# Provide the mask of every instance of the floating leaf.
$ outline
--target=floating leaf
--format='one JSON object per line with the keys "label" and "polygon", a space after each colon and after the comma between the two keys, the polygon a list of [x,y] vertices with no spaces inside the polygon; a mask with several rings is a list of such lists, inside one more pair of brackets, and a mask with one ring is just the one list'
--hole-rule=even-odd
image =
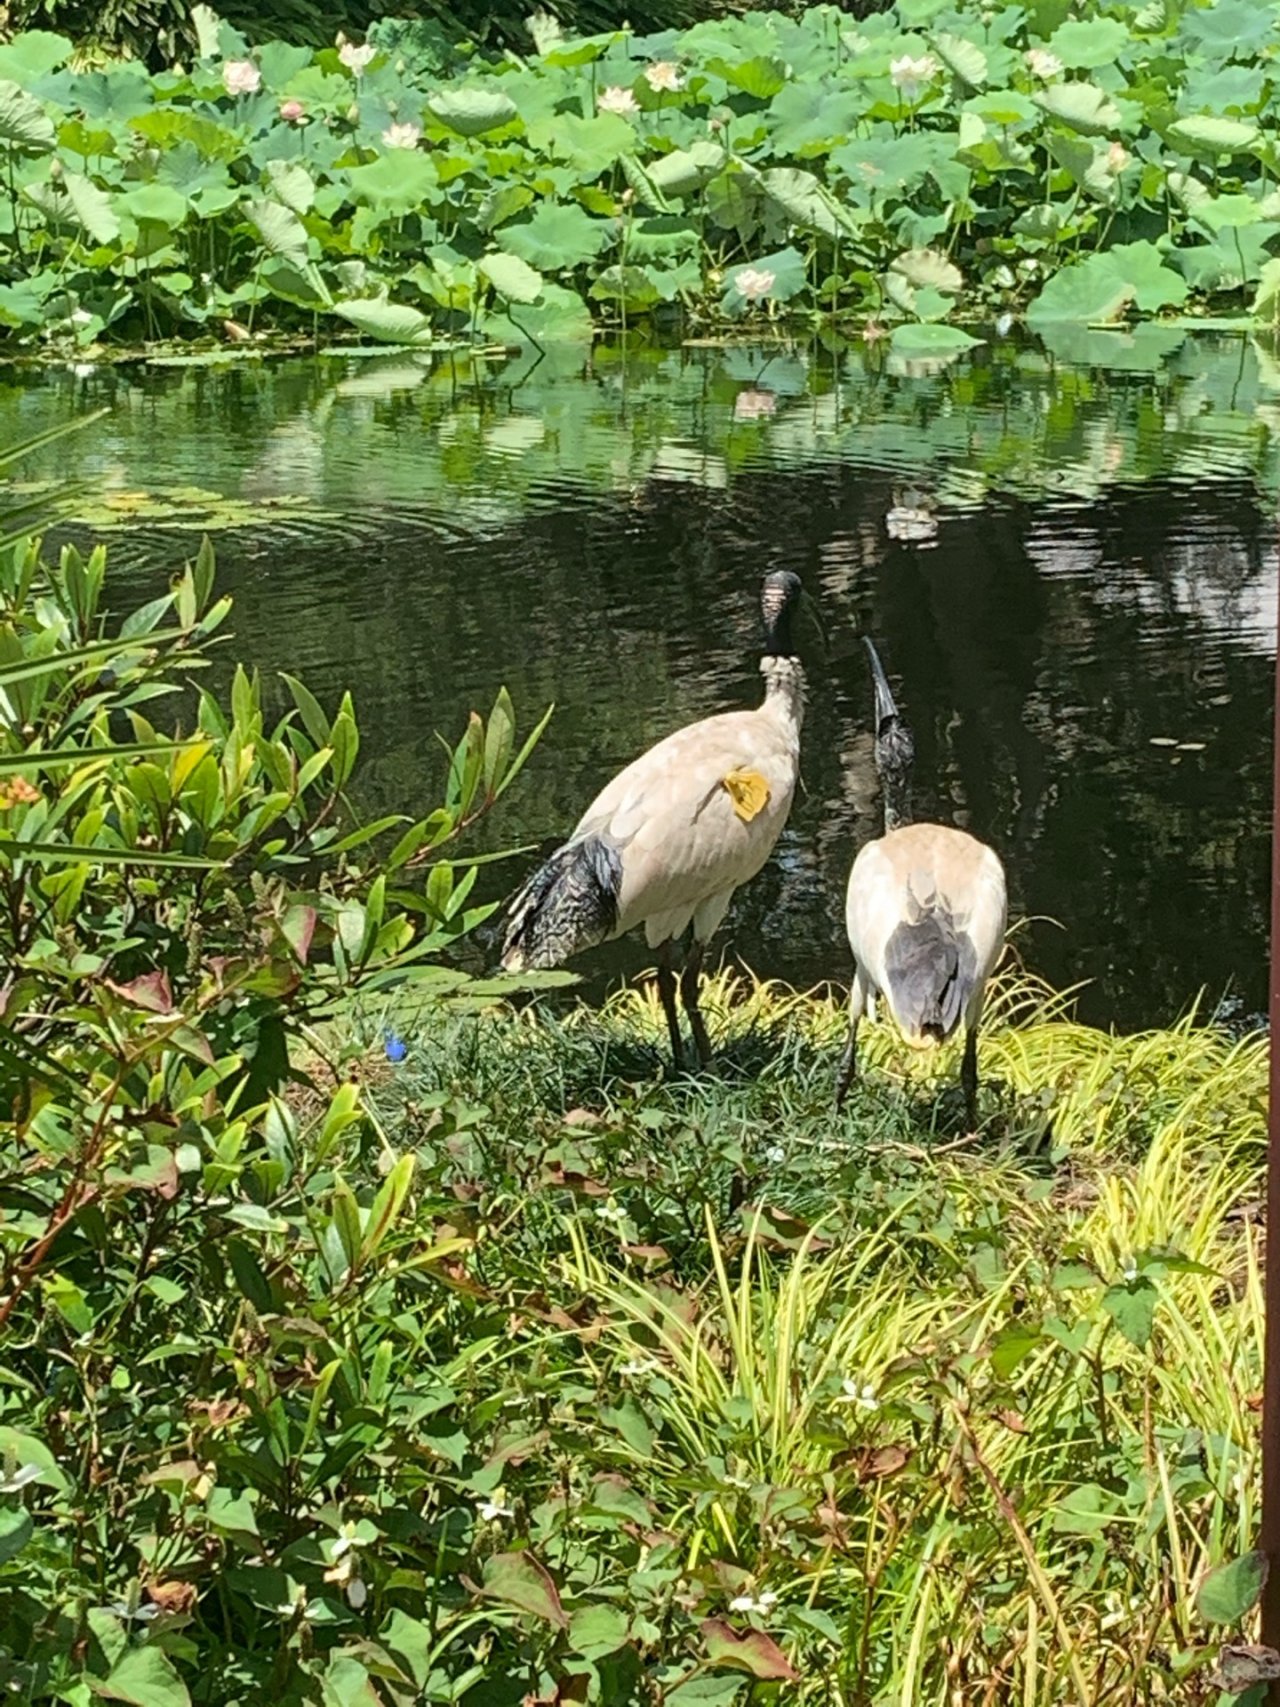
{"label": "floating leaf", "polygon": [[892,350],[905,358],[949,357],[957,355],[984,342],[957,327],[940,323],[903,323],[893,328],[890,341]]}
{"label": "floating leaf", "polygon": [[1268,1577],[1268,1559],[1262,1551],[1254,1550],[1210,1570],[1200,1583],[1195,1598],[1198,1611],[1209,1623],[1238,1624],[1257,1602]]}

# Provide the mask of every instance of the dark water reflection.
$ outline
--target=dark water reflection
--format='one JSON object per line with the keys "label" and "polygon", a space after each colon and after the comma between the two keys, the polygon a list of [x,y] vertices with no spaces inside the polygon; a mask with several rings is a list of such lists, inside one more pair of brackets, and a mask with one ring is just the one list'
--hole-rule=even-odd
{"label": "dark water reflection", "polygon": [[[117,527],[116,559],[150,584],[190,545],[180,527],[217,523],[220,567],[237,600],[237,651],[264,668],[302,673],[323,696],[351,686],[361,715],[369,806],[417,811],[431,805],[442,764],[433,731],[452,733],[505,682],[524,721],[556,700],[550,732],[488,841],[538,840],[565,831],[602,780],[650,741],[686,719],[756,699],[754,587],[767,567],[795,567],[820,598],[828,646],[811,645],[803,791],[775,861],[739,899],[722,940],[757,970],[802,983],[848,973],[840,918],[851,855],[878,828],[862,632],[876,635],[917,732],[917,808],[987,836],[1007,859],[1015,914],[1050,915],[1022,938],[1027,961],[1058,983],[1089,980],[1085,1016],[1132,1026],[1169,1020],[1201,988],[1260,1007],[1265,986],[1275,585],[1273,414],[1280,395],[1268,354],[1234,340],[1162,349],[1140,362],[1115,339],[1109,366],[1067,367],[1038,351],[989,351],[940,375],[891,374],[859,354],[711,352],[562,361],[523,379],[518,365],[466,380],[405,358],[126,376],[101,372],[0,391],[0,429],[31,432],[83,402],[112,401],[113,416],[61,457],[113,499],[85,507],[89,522]],[[939,527],[925,543],[895,540],[885,522],[908,478],[931,493]],[[595,956],[599,977],[645,963],[642,942]]]}

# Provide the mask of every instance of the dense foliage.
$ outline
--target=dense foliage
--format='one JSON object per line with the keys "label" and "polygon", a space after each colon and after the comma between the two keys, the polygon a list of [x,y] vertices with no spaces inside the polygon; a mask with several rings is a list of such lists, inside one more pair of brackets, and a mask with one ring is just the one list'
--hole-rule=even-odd
{"label": "dense foliage", "polygon": [[586,335],[596,321],[680,320],[685,326],[770,315],[850,315],[888,330],[903,353],[944,354],[969,342],[953,316],[1025,314],[1033,324],[1102,322],[1214,302],[1275,318],[1280,272],[1269,247],[1280,230],[1280,140],[1271,111],[1273,9],[1223,0],[1204,5],[1052,4],[994,9],[938,0],[900,0],[894,10],[855,21],[833,8],[735,17],[641,39],[623,30],[571,41],[546,17],[531,22],[540,52],[441,75],[408,36],[391,49],[250,44],[201,12],[201,53],[188,70],[149,76],[134,62],[74,73],[67,38],[34,31],[0,49],[0,136],[11,194],[0,214],[0,322],[14,334],[75,341],[197,332],[231,319],[243,330],[267,307],[276,325],[343,327],[408,345],[475,328],[538,339]]}

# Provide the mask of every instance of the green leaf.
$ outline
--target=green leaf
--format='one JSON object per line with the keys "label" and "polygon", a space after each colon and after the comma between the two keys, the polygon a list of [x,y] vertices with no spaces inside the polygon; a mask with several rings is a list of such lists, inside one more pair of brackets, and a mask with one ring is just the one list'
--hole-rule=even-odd
{"label": "green leaf", "polygon": [[1029,307],[1027,314],[1028,323],[1033,326],[1049,321],[1068,320],[1098,323],[1116,319],[1134,298],[1136,288],[1107,267],[1095,265],[1099,257],[1091,256],[1087,261],[1064,267],[1051,277]]}
{"label": "green leaf", "polygon": [[428,99],[427,108],[434,117],[458,134],[469,137],[482,134],[509,123],[519,115],[514,102],[502,91],[490,88],[464,88],[437,92]]}
{"label": "green leaf", "polygon": [[248,205],[246,215],[268,253],[287,259],[300,268],[305,268],[309,259],[307,234],[297,213],[280,202],[260,198]]}
{"label": "green leaf", "polygon": [[502,248],[534,268],[552,271],[573,268],[595,257],[616,238],[614,228],[606,221],[593,218],[576,203],[542,202],[527,221],[503,226],[497,236]]}
{"label": "green leaf", "polygon": [[569,1646],[574,1653],[592,1661],[615,1652],[627,1641],[629,1627],[627,1616],[619,1607],[605,1603],[578,1607],[571,1615],[569,1626]]}
{"label": "green leaf", "polygon": [[19,1554],[31,1538],[35,1527],[28,1511],[22,1507],[0,1508],[0,1565],[4,1565]]}
{"label": "green leaf", "polygon": [[68,171],[63,174],[62,184],[69,203],[81,225],[96,242],[103,244],[114,242],[119,235],[120,225],[108,195],[88,178],[78,173]]}
{"label": "green leaf", "polygon": [[173,230],[180,227],[186,220],[189,209],[188,200],[176,190],[165,184],[155,182],[141,185],[120,195],[118,205],[137,222],[157,224]]}
{"label": "green leaf", "polygon": [[95,1695],[103,1699],[128,1703],[135,1707],[190,1707],[190,1694],[168,1658],[156,1645],[128,1649],[112,1668],[106,1680],[88,1678],[89,1686]]}
{"label": "green leaf", "polygon": [[11,146],[43,152],[52,148],[56,138],[55,127],[40,103],[16,84],[9,81],[0,81],[0,142]]}
{"label": "green leaf", "polygon": [[1233,1625],[1240,1623],[1257,1602],[1268,1577],[1268,1559],[1262,1551],[1254,1550],[1210,1570],[1199,1585],[1195,1597],[1197,1610],[1208,1622]]}
{"label": "green leaf", "polygon": [[682,198],[699,190],[723,167],[726,157],[724,149],[717,144],[705,139],[695,140],[688,149],[676,149],[646,166],[649,182],[667,196]]}
{"label": "green leaf", "polygon": [[796,248],[789,247],[783,250],[771,253],[730,269],[726,275],[727,299],[742,302],[742,296],[734,290],[735,282],[743,272],[750,271],[773,275],[773,283],[768,293],[770,299],[782,302],[790,300],[804,289],[807,281],[804,257]]}
{"label": "green leaf", "polygon": [[569,1628],[569,1619],[563,1609],[555,1583],[541,1563],[527,1550],[491,1556],[484,1564],[481,1594],[534,1615],[560,1629]]}
{"label": "green leaf", "polygon": [[514,254],[498,252],[484,255],[478,263],[478,269],[503,296],[514,303],[532,303],[539,295],[543,287],[543,278],[541,273]]}
{"label": "green leaf", "polygon": [[988,73],[987,56],[977,44],[948,32],[937,32],[931,39],[934,50],[947,69],[961,82],[973,89],[979,88],[985,83]]}
{"label": "green leaf", "polygon": [[912,287],[934,289],[949,294],[957,294],[963,289],[963,277],[959,269],[940,251],[925,248],[908,250],[896,257],[891,264],[891,270],[900,274]]}
{"label": "green leaf", "polygon": [[1102,1307],[1111,1318],[1123,1336],[1140,1349],[1144,1348],[1151,1338],[1158,1295],[1157,1289],[1148,1279],[1140,1278],[1125,1285],[1112,1286],[1102,1295]]}
{"label": "green leaf", "polygon": [[761,100],[769,100],[782,89],[787,80],[787,68],[782,60],[773,56],[758,56],[732,65],[722,58],[713,58],[707,61],[705,68],[707,72],[721,77],[731,86]]}
{"label": "green leaf", "polygon": [[890,339],[891,349],[897,354],[909,359],[936,357],[953,357],[985,341],[969,334],[958,327],[943,323],[909,323],[894,326]]}
{"label": "green leaf", "polygon": [[152,850],[122,848],[94,843],[78,844],[23,841],[9,835],[0,835],[0,860],[28,860],[41,865],[53,864],[124,865],[174,869],[209,870],[219,868],[221,861]]}
{"label": "green leaf", "polygon": [[857,223],[851,212],[840,203],[814,174],[797,168],[782,167],[768,170],[761,174],[760,183],[767,197],[781,209],[792,223],[833,237],[857,230]]}
{"label": "green leaf", "polygon": [[1084,82],[1068,82],[1053,85],[1036,93],[1032,98],[1046,113],[1080,134],[1091,136],[1109,133],[1122,125],[1122,112],[1097,85]]}
{"label": "green leaf", "polygon": [[1049,39],[1048,47],[1069,69],[1094,69],[1113,63],[1130,41],[1130,31],[1117,18],[1093,15],[1085,19],[1072,19],[1061,24]]}
{"label": "green leaf", "polygon": [[739,1698],[745,1682],[741,1676],[704,1674],[692,1675],[669,1691],[664,1691],[664,1707],[723,1707]]}
{"label": "green leaf", "polygon": [[1089,1537],[1101,1534],[1115,1518],[1116,1503],[1112,1496],[1095,1483],[1088,1483],[1070,1489],[1055,1508],[1052,1519],[1054,1533]]}
{"label": "green leaf", "polygon": [[389,303],[381,299],[352,300],[334,304],[334,312],[351,323],[362,333],[379,341],[412,346],[423,346],[431,343],[434,336],[430,320],[418,310],[406,305]]}
{"label": "green leaf", "polygon": [[700,1631],[711,1665],[744,1672],[757,1679],[767,1681],[799,1681],[799,1675],[792,1667],[774,1641],[764,1632],[754,1630],[741,1636],[722,1620],[708,1619],[701,1624]]}
{"label": "green leaf", "polygon": [[1240,120],[1222,117],[1196,116],[1175,121],[1168,129],[1167,140],[1186,153],[1211,159],[1227,154],[1233,155],[1247,151],[1260,139],[1257,125]]}

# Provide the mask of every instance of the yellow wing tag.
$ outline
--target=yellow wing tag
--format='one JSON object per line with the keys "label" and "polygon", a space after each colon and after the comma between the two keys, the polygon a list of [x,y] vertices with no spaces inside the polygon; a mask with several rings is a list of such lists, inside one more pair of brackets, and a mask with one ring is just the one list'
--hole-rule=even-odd
{"label": "yellow wing tag", "polygon": [[768,803],[770,796],[769,786],[763,776],[755,770],[739,767],[728,774],[723,780],[723,785],[730,794],[736,814],[745,822],[751,822]]}

